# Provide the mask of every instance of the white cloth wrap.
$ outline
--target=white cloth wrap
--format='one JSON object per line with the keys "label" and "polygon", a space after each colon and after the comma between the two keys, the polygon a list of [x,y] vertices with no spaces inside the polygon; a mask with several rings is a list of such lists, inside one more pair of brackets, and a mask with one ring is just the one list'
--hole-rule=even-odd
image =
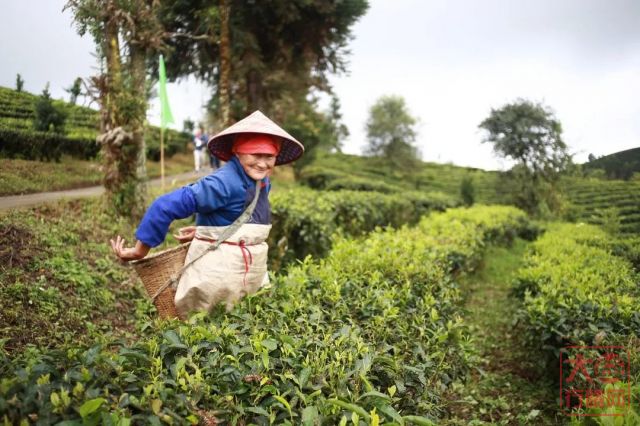
{"label": "white cloth wrap", "polygon": [[[219,303],[224,303],[229,311],[239,299],[249,294],[255,293],[260,287],[268,283],[267,262],[268,245],[266,241],[272,225],[254,224],[244,224],[236,233],[226,240],[234,244],[223,243],[215,250],[209,252],[186,269],[180,278],[175,297],[175,305],[180,315],[186,317],[190,311],[209,311]],[[216,241],[226,227],[222,226],[196,226],[196,237],[192,241],[186,257],[185,264],[205,251],[212,243],[198,239],[198,237]],[[250,268],[245,273],[245,256]],[[242,240],[245,245],[243,249],[238,245]]]}

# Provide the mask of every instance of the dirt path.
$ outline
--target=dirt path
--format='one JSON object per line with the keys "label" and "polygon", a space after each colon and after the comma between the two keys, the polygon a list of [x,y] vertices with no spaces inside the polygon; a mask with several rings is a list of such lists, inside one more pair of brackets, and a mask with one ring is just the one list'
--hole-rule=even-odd
{"label": "dirt path", "polygon": [[[70,199],[97,196],[101,195],[104,191],[104,186],[93,186],[79,189],[58,191],[21,195],[0,197],[0,210],[4,210],[31,206],[63,199]],[[165,185],[169,186],[174,181],[182,181],[191,179],[195,180],[209,173],[209,171],[199,173],[189,172],[165,177]],[[149,181],[150,186],[161,186],[161,181],[160,177]]]}
{"label": "dirt path", "polygon": [[519,330],[515,324],[518,301],[510,296],[511,281],[516,270],[522,265],[523,255],[528,243],[519,240],[511,247],[490,247],[485,255],[483,267],[462,281],[462,288],[467,297],[465,307],[468,311],[464,319],[470,326],[480,361],[478,368],[474,370],[469,381],[458,388],[450,397],[450,411],[452,418],[446,423],[451,425],[488,424],[518,425],[522,424],[541,425],[560,424],[567,420],[556,416],[555,386],[547,377],[542,366],[535,364],[538,359],[536,348],[526,347],[523,330]]}

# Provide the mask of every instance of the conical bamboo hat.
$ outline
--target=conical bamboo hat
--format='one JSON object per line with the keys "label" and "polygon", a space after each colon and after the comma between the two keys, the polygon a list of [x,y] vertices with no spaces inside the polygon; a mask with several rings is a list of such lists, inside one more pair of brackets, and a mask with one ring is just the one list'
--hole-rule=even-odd
{"label": "conical bamboo hat", "polygon": [[289,163],[300,157],[304,151],[304,146],[274,122],[258,110],[245,118],[222,131],[209,139],[208,144],[209,151],[214,155],[224,161],[228,161],[232,156],[232,148],[236,135],[244,133],[259,133],[271,135],[278,137],[281,141],[281,148],[276,160],[276,165]]}

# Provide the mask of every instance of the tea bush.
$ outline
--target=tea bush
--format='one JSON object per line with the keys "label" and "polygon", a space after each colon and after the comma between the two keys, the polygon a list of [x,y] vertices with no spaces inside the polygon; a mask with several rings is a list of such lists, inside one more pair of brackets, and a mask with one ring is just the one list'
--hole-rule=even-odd
{"label": "tea bush", "polygon": [[609,250],[615,256],[627,259],[632,265],[636,272],[640,272],[640,237],[634,236],[626,236],[624,235],[613,238],[588,239],[581,241],[585,244]]}
{"label": "tea bush", "polygon": [[99,150],[99,147],[94,138],[73,138],[54,133],[23,129],[13,129],[5,127],[0,122],[0,156],[4,157],[46,161],[59,161],[63,154],[67,154],[77,158],[87,159],[95,157]]}
{"label": "tea bush", "polygon": [[[99,124],[99,115],[98,111],[85,107],[70,104],[59,100],[53,101],[53,105],[67,116],[65,127],[66,135],[37,131],[33,129],[34,105],[39,97],[25,92],[17,92],[8,88],[0,87],[0,157],[30,160],[59,161],[64,154],[80,159],[94,159],[99,151],[96,141]],[[192,139],[190,135],[168,129],[165,133],[165,156],[170,157],[176,153],[186,151],[188,142]],[[160,157],[160,128],[148,126],[145,133],[146,154],[148,159],[158,161]]]}
{"label": "tea bush", "polygon": [[269,237],[270,257],[273,268],[288,264],[297,259],[302,259],[308,255],[323,257],[331,247],[331,237],[339,231],[348,236],[360,236],[371,231],[377,227],[391,226],[396,227],[406,223],[415,223],[424,215],[432,211],[442,211],[457,204],[456,200],[443,194],[433,193],[405,192],[401,195],[392,195],[373,192],[344,191],[322,192],[300,188],[283,191],[276,191],[270,196],[273,218],[273,226]]}
{"label": "tea bush", "polygon": [[515,284],[516,292],[524,298],[523,315],[534,337],[557,356],[561,347],[568,344],[579,345],[604,344],[622,337],[638,335],[640,331],[640,315],[637,310],[640,300],[639,277],[628,260],[614,255],[610,248],[616,246],[615,239],[596,226],[583,224],[557,224],[551,226],[539,240],[533,243],[531,250],[527,257],[527,266],[519,271]]}
{"label": "tea bush", "polygon": [[[620,239],[612,236],[596,226],[583,224],[554,224],[547,229],[546,234],[533,244],[527,258],[527,266],[520,271],[515,282],[515,291],[524,299],[520,313],[532,344],[546,351],[547,356],[539,361],[557,378],[560,352],[565,352],[569,357],[572,352],[567,346],[588,346],[580,350],[585,359],[597,359],[607,355],[607,347],[625,347],[627,356],[622,356],[629,365],[624,377],[615,377],[635,385],[640,379],[640,315],[637,308],[640,302],[640,277],[630,261],[637,261],[637,250],[629,250],[638,239],[626,238]],[[637,387],[634,387],[633,409],[617,419],[629,420],[632,425],[637,417]],[[576,410],[594,416],[604,413],[610,415],[618,410],[614,406],[601,409]]]}
{"label": "tea bush", "polygon": [[0,409],[6,423],[32,422],[46,424],[64,421],[68,424],[129,424],[133,423],[214,424],[224,420],[230,424],[334,424],[361,423],[432,424],[441,413],[442,394],[451,382],[468,371],[471,340],[458,312],[461,294],[451,272],[473,269],[487,243],[510,240],[526,222],[524,214],[512,207],[480,207],[457,209],[423,218],[417,226],[390,230],[377,230],[364,239],[338,239],[328,257],[314,264],[310,258],[274,279],[274,285],[246,298],[229,313],[195,314],[188,323],[157,321],[141,326],[141,336],[130,343],[111,339],[90,348],[73,347],[11,360],[0,350]]}
{"label": "tea bush", "polygon": [[[492,172],[471,168],[455,166],[450,164],[422,163],[417,170],[407,171],[395,166],[384,158],[372,157],[363,157],[338,153],[321,155],[301,171],[300,182],[312,188],[320,190],[337,189],[368,190],[391,193],[407,190],[434,191],[459,196],[461,183],[466,178],[473,178],[476,202],[496,204],[508,202],[508,198],[499,180],[499,172]],[[378,187],[377,183],[385,183]]]}
{"label": "tea bush", "polygon": [[388,194],[400,192],[404,190],[394,185],[390,185],[381,180],[366,179],[354,177],[344,177],[346,178],[335,179],[324,188],[329,191],[345,190],[360,191],[375,191]]}
{"label": "tea bush", "polygon": [[[634,426],[640,424],[640,407],[638,403],[640,396],[640,385],[631,385],[631,398],[633,403],[630,407],[626,406],[622,407],[611,406],[605,407],[598,406],[596,400],[589,409],[580,410],[581,416],[572,416],[569,424],[572,426]],[[614,384],[607,384],[605,387],[605,392],[612,390],[622,391],[626,394],[629,384],[621,382]]]}
{"label": "tea bush", "polygon": [[573,204],[572,208],[567,212],[570,219],[576,219],[599,225],[605,225],[613,219],[618,222],[616,226],[623,233],[632,236],[640,233],[640,182],[635,181],[607,180],[588,178],[581,179],[575,178],[567,178],[563,182],[567,196]]}

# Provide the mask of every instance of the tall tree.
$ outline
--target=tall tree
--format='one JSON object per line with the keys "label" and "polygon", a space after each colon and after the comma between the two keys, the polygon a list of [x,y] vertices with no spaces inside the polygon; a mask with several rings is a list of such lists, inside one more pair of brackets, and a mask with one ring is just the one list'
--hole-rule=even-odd
{"label": "tall tree", "polygon": [[146,183],[144,135],[147,105],[146,78],[146,63],[151,53],[162,46],[163,31],[157,15],[159,4],[157,0],[69,0],[66,7],[72,10],[79,34],[90,33],[94,38],[104,71],[102,75],[93,79],[96,88],[101,109],[101,132],[97,141],[102,145],[105,170],[104,184],[110,204],[117,214],[136,220],[144,213],[146,194]]}
{"label": "tall tree", "polygon": [[418,157],[418,151],[415,145],[417,134],[415,127],[418,120],[410,114],[404,99],[400,96],[391,95],[382,97],[369,109],[369,117],[365,125],[368,141],[368,145],[365,150],[366,155],[386,157],[391,163],[399,167],[410,168],[416,164]]}
{"label": "tall tree", "polygon": [[516,167],[506,174],[508,181],[503,183],[509,185],[516,204],[531,213],[543,215],[549,212],[559,211],[562,206],[560,189],[557,184],[561,173],[569,166],[571,159],[567,147],[562,138],[562,125],[551,110],[542,104],[523,99],[519,99],[498,109],[492,109],[490,115],[478,126],[487,132],[482,143],[492,143],[495,155],[517,162]]}
{"label": "tall tree", "polygon": [[465,206],[473,206],[475,199],[475,188],[473,182],[473,177],[469,175],[463,177],[460,186],[460,195]]}
{"label": "tall tree", "polygon": [[281,124],[297,139],[304,142],[305,150],[305,154],[293,164],[295,176],[298,176],[303,168],[312,162],[320,153],[338,150],[340,146],[340,138],[344,133],[346,126],[341,130],[339,121],[334,121],[331,110],[322,113],[318,105],[319,101],[317,97],[303,97],[300,99],[291,99],[289,105],[288,112],[284,114]]}
{"label": "tall tree", "polygon": [[[231,122],[259,109],[281,122],[290,111],[291,100],[301,99],[308,95],[310,89],[330,90],[327,80],[328,73],[338,73],[346,70],[346,46],[351,36],[351,27],[368,7],[367,0],[348,0],[337,2],[322,0],[276,0],[268,2],[254,2],[249,6],[243,0],[221,0],[215,7],[207,0],[163,0],[163,22],[172,36],[169,41],[172,51],[167,57],[168,75],[174,78],[194,73],[200,79],[209,83],[214,90],[211,105],[217,117],[222,117],[224,111],[222,107],[228,90]],[[232,69],[227,82],[227,67],[228,63]],[[230,61],[225,63],[227,45]],[[229,36],[224,35],[228,28]]]}
{"label": "tall tree", "polygon": [[18,92],[22,92],[24,84],[24,81],[19,73],[18,73],[16,77],[16,91]]}
{"label": "tall tree", "polygon": [[51,131],[57,133],[64,133],[64,128],[66,117],[66,112],[62,109],[55,106],[51,97],[49,90],[49,83],[47,83],[42,93],[35,102],[34,109],[34,114],[33,124],[35,130],[47,132]]}
{"label": "tall tree", "polygon": [[219,90],[220,117],[221,127],[226,127],[231,124],[230,107],[231,71],[231,52],[230,29],[230,9],[229,0],[220,0],[219,11],[220,9],[220,67]]}
{"label": "tall tree", "polygon": [[331,125],[331,129],[333,137],[329,148],[334,151],[341,152],[344,139],[348,137],[350,133],[347,126],[343,122],[340,102],[338,97],[332,93],[330,107],[328,114],[328,117]]}
{"label": "tall tree", "polygon": [[71,87],[70,87],[64,90],[70,94],[70,98],[69,102],[74,105],[76,104],[78,96],[82,95],[82,78],[78,77],[77,77]]}

